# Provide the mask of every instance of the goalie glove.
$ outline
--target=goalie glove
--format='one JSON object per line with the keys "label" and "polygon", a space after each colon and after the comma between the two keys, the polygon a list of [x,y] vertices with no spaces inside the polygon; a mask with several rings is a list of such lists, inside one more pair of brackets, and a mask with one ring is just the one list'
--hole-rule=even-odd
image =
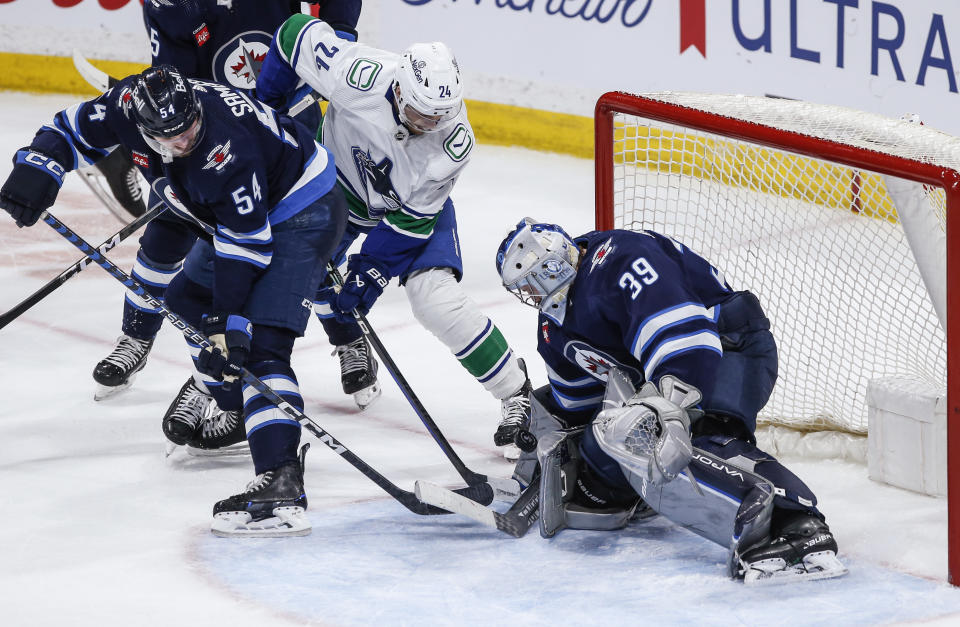
{"label": "goalie glove", "polygon": [[599,413],[592,426],[594,434],[602,449],[627,470],[643,478],[646,483],[660,485],[673,480],[692,461],[693,449],[690,438],[691,414],[700,412],[693,407],[701,401],[701,393],[697,389],[684,383],[669,374],[661,379],[659,391],[650,381],[624,403],[609,407]]}

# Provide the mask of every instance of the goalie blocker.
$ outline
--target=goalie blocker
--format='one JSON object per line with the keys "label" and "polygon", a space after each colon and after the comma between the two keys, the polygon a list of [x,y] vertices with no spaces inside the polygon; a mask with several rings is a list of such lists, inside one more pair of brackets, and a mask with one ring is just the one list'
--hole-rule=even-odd
{"label": "goalie blocker", "polygon": [[517,463],[515,479],[526,485],[540,467],[540,534],[549,538],[564,528],[606,530],[622,528],[631,520],[659,514],[728,549],[728,574],[749,584],[835,577],[848,572],[836,557],[837,545],[815,504],[815,497],[803,483],[778,462],[748,442],[723,435],[699,435],[695,424],[693,439],[686,435],[689,418],[698,419],[699,392],[672,377],[663,377],[660,391],[649,383],[637,393],[628,378],[616,369],[610,371],[603,410],[588,428],[566,425],[550,408],[553,403],[547,386],[532,394],[531,433],[538,441],[536,452],[525,452]]}

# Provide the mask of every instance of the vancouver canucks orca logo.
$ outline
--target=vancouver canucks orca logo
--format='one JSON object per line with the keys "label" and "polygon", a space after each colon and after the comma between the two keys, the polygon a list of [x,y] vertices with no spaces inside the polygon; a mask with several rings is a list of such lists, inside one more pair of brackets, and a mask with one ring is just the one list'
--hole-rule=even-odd
{"label": "vancouver canucks orca logo", "polygon": [[571,362],[575,364],[588,374],[597,379],[605,382],[610,369],[616,368],[624,372],[636,385],[645,382],[643,374],[635,368],[623,364],[608,354],[595,348],[584,342],[572,340],[567,342],[563,349],[564,356]]}
{"label": "vancouver canucks orca logo", "polygon": [[[393,164],[389,157],[385,157],[378,163],[374,162],[369,152],[364,151],[358,147],[354,146],[352,152],[356,167],[361,180],[365,181],[368,188],[381,196],[389,209],[398,209],[402,208],[402,202],[390,179]],[[371,218],[379,211],[371,209]]]}
{"label": "vancouver canucks orca logo", "polygon": [[255,86],[261,65],[268,51],[271,38],[271,34],[261,31],[247,31],[241,33],[219,48],[213,57],[212,72],[216,81],[240,88],[251,88]]}

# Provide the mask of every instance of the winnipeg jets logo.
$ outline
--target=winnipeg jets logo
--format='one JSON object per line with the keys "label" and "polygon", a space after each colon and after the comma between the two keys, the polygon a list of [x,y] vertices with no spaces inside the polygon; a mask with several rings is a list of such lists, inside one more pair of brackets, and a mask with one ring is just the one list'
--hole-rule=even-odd
{"label": "winnipeg jets logo", "polygon": [[624,372],[634,381],[644,381],[643,375],[635,368],[624,365],[611,356],[581,341],[570,341],[563,347],[564,356],[594,378],[606,382],[609,371],[616,368]]}
{"label": "winnipeg jets logo", "polygon": [[245,88],[254,87],[264,59],[268,51],[271,38],[271,34],[260,31],[247,31],[238,35],[218,49],[214,57],[212,70],[216,80],[234,87]]}
{"label": "winnipeg jets logo", "polygon": [[[361,180],[365,181],[368,188],[381,196],[387,207],[394,210],[402,207],[402,202],[390,179],[393,164],[389,157],[385,157],[379,163],[374,162],[370,154],[355,146],[352,151],[356,167]],[[374,217],[372,208],[370,217]]]}
{"label": "winnipeg jets logo", "polygon": [[612,254],[616,247],[611,245],[612,238],[604,242],[598,250],[593,255],[591,262],[590,272],[603,263],[610,254]]}
{"label": "winnipeg jets logo", "polygon": [[229,140],[224,144],[218,145],[207,154],[207,163],[201,168],[205,170],[213,168],[218,172],[222,171],[225,166],[233,160],[234,155],[230,153],[231,141]]}

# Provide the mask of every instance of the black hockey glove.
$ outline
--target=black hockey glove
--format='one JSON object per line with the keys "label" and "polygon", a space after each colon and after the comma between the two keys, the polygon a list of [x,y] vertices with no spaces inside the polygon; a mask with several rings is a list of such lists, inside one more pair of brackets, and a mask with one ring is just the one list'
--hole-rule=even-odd
{"label": "black hockey glove", "polygon": [[229,391],[240,376],[247,357],[249,355],[252,336],[252,323],[241,315],[221,313],[203,316],[203,332],[213,345],[204,349],[198,354],[197,369],[202,373],[223,381],[223,390]]}
{"label": "black hockey glove", "polygon": [[354,322],[353,310],[357,310],[360,314],[366,314],[389,283],[390,275],[386,267],[377,259],[369,255],[356,254],[349,257],[348,271],[343,284],[338,293],[334,287],[323,288],[318,293],[318,299],[329,303],[336,318],[342,322]]}
{"label": "black hockey glove", "polygon": [[18,227],[31,226],[37,222],[43,212],[51,206],[56,199],[65,175],[65,168],[52,158],[28,147],[17,150],[13,158],[14,168],[0,190],[0,207],[9,213],[14,219]]}

